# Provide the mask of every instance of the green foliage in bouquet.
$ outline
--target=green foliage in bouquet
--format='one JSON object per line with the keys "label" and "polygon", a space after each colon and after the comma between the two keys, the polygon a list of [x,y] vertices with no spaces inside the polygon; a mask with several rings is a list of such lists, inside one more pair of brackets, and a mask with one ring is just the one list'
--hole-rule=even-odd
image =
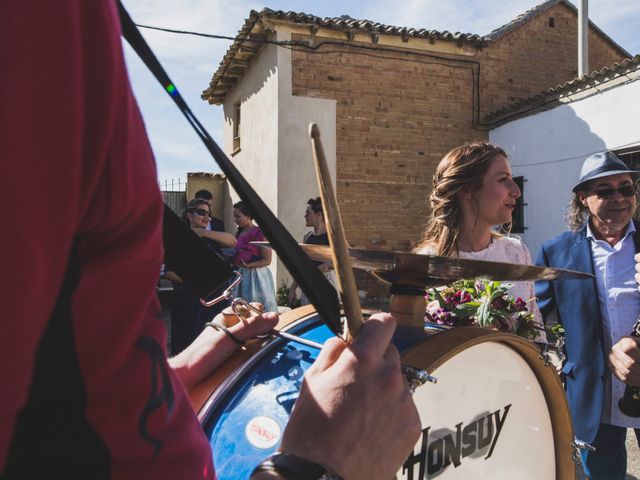
{"label": "green foliage in bouquet", "polygon": [[425,321],[451,327],[472,325],[516,334],[528,339],[536,338],[540,329],[535,323],[533,313],[529,308],[528,302],[520,298],[515,298],[507,291],[511,284],[494,281],[483,281],[463,280],[455,282],[444,288],[431,290],[426,297],[428,302],[425,317]]}

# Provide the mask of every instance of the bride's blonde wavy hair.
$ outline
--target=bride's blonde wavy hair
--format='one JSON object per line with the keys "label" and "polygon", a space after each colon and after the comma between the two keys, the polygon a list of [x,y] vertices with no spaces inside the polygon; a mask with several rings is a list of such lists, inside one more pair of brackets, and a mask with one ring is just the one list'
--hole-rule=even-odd
{"label": "bride's blonde wavy hair", "polygon": [[456,148],[447,153],[439,163],[433,178],[433,188],[429,198],[431,213],[421,241],[413,250],[417,252],[427,247],[437,255],[446,256],[458,256],[458,242],[460,234],[461,210],[459,202],[459,192],[466,190],[476,191],[482,187],[482,181],[493,160],[499,156],[508,157],[502,148],[483,142],[474,142]]}

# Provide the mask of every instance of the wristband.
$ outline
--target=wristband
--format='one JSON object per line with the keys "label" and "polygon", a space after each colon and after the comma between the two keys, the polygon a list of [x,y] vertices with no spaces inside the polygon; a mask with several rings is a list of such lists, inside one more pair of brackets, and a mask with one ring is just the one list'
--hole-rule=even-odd
{"label": "wristband", "polygon": [[219,323],[215,322],[209,322],[204,325],[207,327],[211,327],[216,330],[224,332],[227,336],[233,340],[236,344],[240,346],[244,346],[245,342],[237,337],[232,333],[231,333],[227,327]]}
{"label": "wristband", "polygon": [[259,464],[252,472],[251,477],[261,472],[274,472],[288,480],[343,480],[342,478],[322,465],[291,454],[282,453],[278,453],[269,457]]}

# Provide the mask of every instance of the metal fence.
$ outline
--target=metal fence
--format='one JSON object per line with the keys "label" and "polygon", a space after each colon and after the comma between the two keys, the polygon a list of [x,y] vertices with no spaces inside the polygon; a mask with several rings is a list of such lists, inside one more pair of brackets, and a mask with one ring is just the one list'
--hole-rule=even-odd
{"label": "metal fence", "polygon": [[160,186],[163,196],[164,202],[177,214],[180,216],[186,205],[186,182],[179,180],[172,180],[160,182]]}

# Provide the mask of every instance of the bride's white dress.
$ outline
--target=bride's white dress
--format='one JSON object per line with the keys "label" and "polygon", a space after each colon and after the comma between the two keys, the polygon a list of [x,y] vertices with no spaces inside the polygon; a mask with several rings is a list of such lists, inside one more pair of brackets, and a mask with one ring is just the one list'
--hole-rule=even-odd
{"label": "bride's white dress", "polygon": [[[492,237],[492,241],[487,248],[479,251],[473,252],[459,251],[459,258],[503,262],[530,265],[532,264],[530,252],[527,247],[517,237],[504,236]],[[535,292],[534,283],[530,281],[524,281],[522,282],[509,282],[512,286],[507,291],[516,298],[521,298],[527,302],[535,297]],[[543,326],[542,316],[535,301],[530,301],[529,305],[534,314],[535,321],[539,326]],[[540,330],[538,336],[534,339],[537,341],[546,341],[546,335],[544,330]],[[431,247],[427,247],[418,252],[422,254],[434,254],[435,252]]]}

